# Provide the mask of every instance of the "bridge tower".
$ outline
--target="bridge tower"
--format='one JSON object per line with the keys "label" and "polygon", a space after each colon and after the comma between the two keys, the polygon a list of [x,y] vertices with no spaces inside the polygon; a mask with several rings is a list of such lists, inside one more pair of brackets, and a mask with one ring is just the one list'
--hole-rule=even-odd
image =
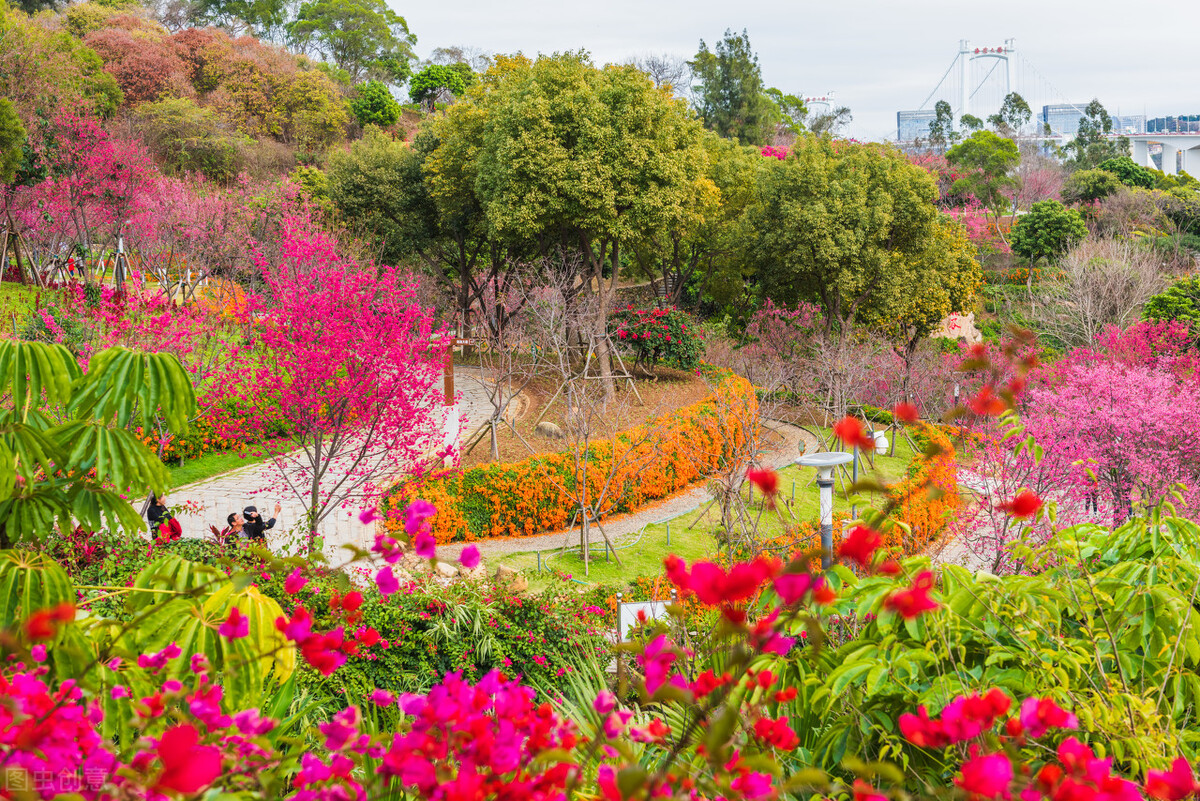
{"label": "bridge tower", "polygon": [[959,54],[960,84],[961,99],[958,113],[960,117],[971,112],[970,103],[972,92],[970,77],[971,73],[970,66],[972,62],[981,59],[996,59],[1004,61],[1005,71],[1005,95],[1014,91],[1014,71],[1016,51],[1014,43],[1015,39],[1005,39],[1004,47],[986,48],[971,48],[968,39],[960,40]]}

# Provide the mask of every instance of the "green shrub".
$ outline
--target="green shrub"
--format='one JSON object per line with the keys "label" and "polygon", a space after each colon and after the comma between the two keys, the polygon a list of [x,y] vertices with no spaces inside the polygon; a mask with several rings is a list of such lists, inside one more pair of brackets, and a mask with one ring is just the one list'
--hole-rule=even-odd
{"label": "green shrub", "polygon": [[609,327],[619,347],[635,356],[635,365],[645,367],[659,365],[692,371],[698,367],[703,350],[703,338],[699,324],[689,315],[675,308],[657,309],[639,309],[629,306],[611,316]]}
{"label": "green shrub", "polygon": [[357,96],[351,103],[351,110],[362,127],[373,125],[388,127],[395,124],[401,113],[400,106],[386,86],[378,80],[365,83],[359,87]]}
{"label": "green shrub", "polygon": [[243,148],[250,143],[249,138],[228,130],[217,115],[211,109],[200,107],[188,98],[171,98],[162,101],[142,104],[134,112],[143,140],[169,173],[200,172],[213,181],[230,182],[243,168]]}
{"label": "green shrub", "polygon": [[1112,173],[1126,186],[1150,189],[1155,185],[1155,177],[1153,171],[1138,165],[1128,156],[1107,159],[1099,164],[1098,169]]}
{"label": "green shrub", "polygon": [[1064,201],[1071,203],[1092,203],[1114,194],[1120,190],[1122,185],[1120,180],[1114,173],[1101,169],[1081,170],[1074,173],[1066,180],[1061,193]]}
{"label": "green shrub", "polygon": [[1087,236],[1087,227],[1080,213],[1074,209],[1068,209],[1059,201],[1045,200],[1034,204],[1029,212],[1020,216],[1013,230],[1011,244],[1013,252],[1025,258],[1033,265],[1043,258],[1052,263],[1073,246]]}
{"label": "green shrub", "polygon": [[1200,276],[1192,276],[1178,281],[1163,292],[1150,298],[1143,308],[1142,319],[1149,321],[1177,321],[1187,324],[1193,332],[1200,331]]}

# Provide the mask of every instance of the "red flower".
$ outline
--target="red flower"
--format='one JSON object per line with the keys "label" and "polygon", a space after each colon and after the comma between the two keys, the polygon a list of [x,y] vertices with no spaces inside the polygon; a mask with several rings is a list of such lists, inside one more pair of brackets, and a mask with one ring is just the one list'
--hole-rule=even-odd
{"label": "red flower", "polygon": [[865,525],[856,525],[839,545],[837,553],[839,557],[851,560],[864,568],[869,568],[874,554],[883,544],[883,539],[880,533]]}
{"label": "red flower", "polygon": [[1023,491],[1010,500],[1001,503],[996,506],[997,509],[1019,519],[1032,518],[1043,505],[1042,499],[1034,493],[1029,491]]}
{"label": "red flower", "polygon": [[885,601],[885,607],[898,613],[906,619],[913,619],[928,611],[938,608],[938,604],[928,595],[933,586],[934,578],[932,571],[923,571],[916,578],[912,587],[899,590],[891,594]]}
{"label": "red flower", "polygon": [[351,591],[346,594],[341,602],[342,608],[348,612],[352,612],[356,610],[361,606],[363,599],[361,594],[357,591]]}
{"label": "red flower", "polygon": [[851,416],[846,416],[834,425],[833,430],[834,435],[849,447],[857,447],[865,451],[873,451],[875,447],[875,440],[867,435],[859,420]]}
{"label": "red flower", "polygon": [[998,416],[1006,410],[1007,406],[1003,399],[995,395],[990,385],[985,385],[968,403],[969,408],[977,415],[986,416]]}
{"label": "red flower", "polygon": [[1180,757],[1173,762],[1170,771],[1148,771],[1145,787],[1145,793],[1152,798],[1159,799],[1163,801],[1181,801],[1200,792],[1200,784],[1196,780],[1192,769],[1186,758]]}
{"label": "red flower", "polygon": [[757,721],[754,727],[755,735],[770,746],[785,751],[792,751],[799,743],[799,738],[788,724],[788,716],[783,716],[776,720],[772,720],[768,718],[762,718]]}
{"label": "red flower", "polygon": [[888,801],[887,796],[881,793],[868,783],[861,779],[856,779],[853,784],[853,801]]}
{"label": "red flower", "polygon": [[766,469],[764,470],[752,469],[747,472],[747,479],[762,492],[767,498],[772,498],[776,495],[778,488],[778,475],[774,470]]}
{"label": "red flower", "polygon": [[63,603],[51,608],[36,611],[25,621],[25,630],[31,640],[46,640],[54,637],[57,628],[56,623],[66,623],[74,620],[76,611],[74,605],[69,603]]}
{"label": "red flower", "polygon": [[904,423],[915,423],[918,419],[918,410],[912,403],[903,402],[896,405],[893,409],[894,417]]}
{"label": "red flower", "polygon": [[1009,796],[1009,788],[1014,776],[1012,764],[1008,757],[1002,754],[993,754],[979,757],[973,753],[971,758],[962,765],[962,777],[955,779],[955,783],[973,798],[981,798],[992,799]]}
{"label": "red flower", "polygon": [[153,787],[157,790],[168,790],[184,794],[196,793],[213,782],[221,774],[221,759],[219,750],[213,746],[198,746],[199,736],[197,730],[192,725],[181,725],[170,728],[164,733],[157,746],[157,753],[164,767]]}

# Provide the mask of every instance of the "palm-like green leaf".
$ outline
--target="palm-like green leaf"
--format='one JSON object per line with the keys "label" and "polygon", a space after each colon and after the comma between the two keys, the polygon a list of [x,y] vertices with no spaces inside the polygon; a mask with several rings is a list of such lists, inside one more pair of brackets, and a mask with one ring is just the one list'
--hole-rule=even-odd
{"label": "palm-like green leaf", "polygon": [[65,463],[69,470],[85,473],[94,470],[97,480],[121,490],[143,490],[147,487],[160,492],[170,477],[163,463],[130,431],[120,428],[109,428],[95,421],[75,421],[54,429],[49,433],[68,454]]}
{"label": "palm-like green leaf", "polygon": [[160,353],[153,354],[137,353],[121,347],[112,347],[92,356],[87,373],[77,381],[70,409],[77,418],[91,418],[107,422],[114,418],[118,427],[127,427],[139,412],[146,418],[156,415],[164,418],[173,432],[184,433],[196,406],[195,393],[188,375],[176,357]]}
{"label": "palm-like green leaf", "polygon": [[0,343],[0,385],[11,395],[16,418],[23,421],[30,412],[40,406],[44,400],[54,406],[66,406],[72,398],[72,384],[82,373],[70,350],[61,345],[36,342],[4,341]]}

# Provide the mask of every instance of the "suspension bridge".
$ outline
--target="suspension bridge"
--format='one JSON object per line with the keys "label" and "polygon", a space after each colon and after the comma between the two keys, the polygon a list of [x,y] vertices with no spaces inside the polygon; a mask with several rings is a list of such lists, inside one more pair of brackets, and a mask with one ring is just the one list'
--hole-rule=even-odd
{"label": "suspension bridge", "polygon": [[[957,51],[936,85],[915,109],[897,112],[897,130],[892,136],[902,142],[929,137],[929,125],[936,117],[934,109],[939,100],[948,103],[956,121],[970,115],[985,121],[1000,110],[1004,98],[1015,91],[1027,102],[1035,117],[1028,128],[1020,132],[1036,136],[1040,139],[1069,139],[1074,133],[1089,101],[1069,98],[1017,49],[1015,39],[1007,39],[998,45],[976,46],[966,39],[960,40]],[[1145,116],[1114,114],[1114,133],[1121,134],[1145,133]]]}

